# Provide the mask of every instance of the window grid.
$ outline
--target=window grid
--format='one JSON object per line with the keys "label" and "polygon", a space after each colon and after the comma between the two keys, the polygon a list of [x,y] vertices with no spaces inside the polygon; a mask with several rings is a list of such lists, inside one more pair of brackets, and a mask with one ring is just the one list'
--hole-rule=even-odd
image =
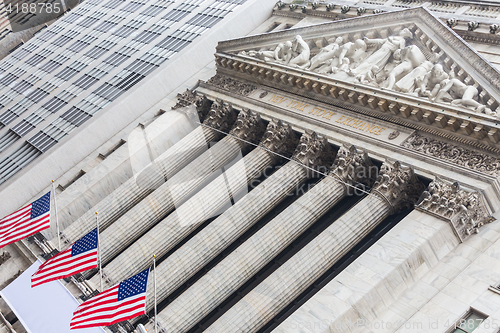
{"label": "window grid", "polygon": [[136,1],[132,1],[128,3],[127,4],[127,5],[120,10],[122,11],[131,12],[131,13],[135,12],[139,9],[145,4],[141,3],[140,3]]}
{"label": "window grid", "polygon": [[[47,150],[78,126],[82,124],[93,115],[139,82],[173,55],[178,52],[229,13],[236,5],[244,3],[246,0],[217,0],[214,4],[193,18],[190,22],[172,33],[143,55],[127,66],[107,82],[101,85],[87,97],[65,112],[57,119],[27,140],[25,144],[0,162],[0,183],[4,181],[41,153]],[[94,79],[103,77],[115,66],[119,65],[133,54],[162,34],[170,27],[179,15],[187,15],[182,10],[191,12],[202,0],[188,0],[154,24],[146,31],[142,31],[117,52],[115,52],[97,67],[110,69],[99,71],[90,71],[77,80],[67,89],[58,95],[58,101],[52,99],[43,105],[53,109],[58,108],[61,103],[67,103],[87,87],[92,78],[92,84],[100,81]],[[147,22],[150,18],[158,15],[161,11],[157,6],[166,8],[165,4],[172,1],[159,1],[143,10],[136,18],[113,33],[120,40],[135,32]],[[135,12],[141,9],[147,1],[136,0],[129,2],[117,0],[110,0],[104,6],[116,8],[122,3],[126,6],[117,13],[130,12]],[[84,68],[93,58],[86,56],[64,69],[58,79],[64,81],[61,77],[73,76]],[[40,108],[35,113],[24,120],[31,125],[31,129],[49,116],[50,112],[44,108]],[[87,0],[84,5],[98,4],[98,0]],[[2,62],[0,70],[9,66]]]}
{"label": "window grid", "polygon": [[113,28],[118,24],[113,22],[108,21],[104,21],[96,27],[95,26],[95,30],[99,31],[104,33],[107,32]]}
{"label": "window grid", "polygon": [[6,106],[9,103],[15,98],[19,95],[17,93],[13,91],[10,91],[5,94],[1,95],[0,96],[0,105]]}
{"label": "window grid", "polygon": [[39,156],[42,152],[38,150],[30,144],[26,143],[21,147],[17,151],[6,157],[0,161],[0,182],[3,183],[13,175],[18,172],[22,169],[28,164]]}
{"label": "window grid", "polygon": [[14,132],[10,130],[0,137],[0,152],[3,151],[13,143],[19,139],[20,137]]}
{"label": "window grid", "polygon": [[21,48],[12,54],[12,57],[16,58],[17,60],[21,60],[27,56],[27,55],[31,54],[31,52],[24,48]]}
{"label": "window grid", "polygon": [[18,94],[22,94],[29,89],[33,87],[34,86],[30,83],[24,80],[20,82],[13,87],[13,90],[17,92]]}
{"label": "window grid", "polygon": [[103,7],[113,9],[117,8],[118,6],[122,4],[125,0],[111,0],[107,2],[103,5]]}
{"label": "window grid", "polygon": [[9,124],[16,119],[22,114],[28,110],[33,104],[34,106],[34,102],[28,99],[24,98],[24,99],[20,101],[6,111],[0,115],[0,123],[5,126]]}

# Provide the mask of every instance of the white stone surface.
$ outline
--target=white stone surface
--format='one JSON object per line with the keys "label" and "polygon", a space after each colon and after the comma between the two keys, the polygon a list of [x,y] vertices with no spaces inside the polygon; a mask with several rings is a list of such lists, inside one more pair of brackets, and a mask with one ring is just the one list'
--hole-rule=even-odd
{"label": "white stone surface", "polygon": [[[213,310],[270,261],[346,195],[345,188],[336,178],[326,177],[272,220],[205,275],[157,315],[160,327],[169,332],[186,332],[202,318]],[[219,327],[212,332],[230,331],[229,327],[223,324],[224,328]]]}
{"label": "white stone surface", "polygon": [[[159,265],[156,272],[158,280],[156,297],[159,303],[166,298],[169,294],[185,282],[205,265],[239,237],[283,200],[292,191],[301,183],[307,179],[307,171],[300,165],[293,161],[290,161],[244,197],[201,231]],[[154,282],[148,280],[147,311],[152,310],[154,303]]]}
{"label": "white stone surface", "polygon": [[[263,170],[272,163],[272,159],[267,152],[260,149],[255,149],[242,159],[237,162],[177,208],[173,213],[169,215],[109,263],[103,270],[106,277],[106,286],[113,285],[126,278],[135,274],[151,265],[153,253],[159,257],[164,255],[187,235],[208,219],[222,213],[231,206],[231,197],[236,201],[242,191],[246,191],[249,182],[260,175]],[[216,145],[223,144],[219,154],[230,162],[241,148],[238,140],[228,136],[226,142],[221,141]],[[99,279],[96,275],[91,281],[96,287]]]}
{"label": "white stone surface", "polygon": [[[392,321],[402,320],[401,315],[426,302],[423,292],[430,290],[437,290],[435,286],[422,286],[421,279],[459,244],[451,228],[446,222],[418,211],[413,211],[322,289],[275,329],[276,332],[298,332],[302,329],[308,332],[363,332],[367,325],[376,323],[382,317]],[[428,277],[439,288],[442,283],[440,276]]]}
{"label": "white stone surface", "polygon": [[[71,243],[77,240],[91,230],[95,228],[96,224],[95,219],[95,212],[99,212],[99,220],[100,230],[103,231],[108,227],[117,219],[138,203],[143,199],[155,191],[161,184],[165,184],[165,179],[169,179],[208,149],[208,144],[218,135],[213,131],[204,127],[198,126],[195,130],[182,139],[161,155],[151,164],[146,167],[143,171],[131,178],[111,194],[107,196],[68,227],[62,231],[61,240],[67,243]],[[189,172],[189,167],[185,172]]]}

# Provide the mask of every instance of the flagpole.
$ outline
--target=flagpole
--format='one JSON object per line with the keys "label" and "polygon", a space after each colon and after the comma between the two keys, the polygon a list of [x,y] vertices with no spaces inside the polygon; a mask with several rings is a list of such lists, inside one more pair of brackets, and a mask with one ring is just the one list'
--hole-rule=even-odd
{"label": "flagpole", "polygon": [[54,207],[56,219],[57,234],[59,249],[60,252],[62,250],[61,245],[60,231],[58,219],[57,206],[56,198],[55,183],[53,179],[52,182],[52,193],[54,201]]}
{"label": "flagpole", "polygon": [[99,227],[98,212],[95,212],[96,216],[97,232],[97,246],[99,270],[100,278],[100,290],[102,293],[103,289],[103,277],[102,272],[101,253],[100,240],[99,231]]}
{"label": "flagpole", "polygon": [[153,255],[153,259],[154,277],[154,317],[155,315],[154,321],[155,333],[158,333],[157,320],[157,297],[156,274],[156,257],[157,256]]}

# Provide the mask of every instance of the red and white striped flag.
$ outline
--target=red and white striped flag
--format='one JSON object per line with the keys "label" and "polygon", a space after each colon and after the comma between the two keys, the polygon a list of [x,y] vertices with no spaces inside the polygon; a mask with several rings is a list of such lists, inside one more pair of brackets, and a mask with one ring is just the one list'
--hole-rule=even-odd
{"label": "red and white striped flag", "polygon": [[31,286],[33,287],[52,281],[65,278],[84,271],[97,267],[97,258],[98,238],[97,229],[95,229],[87,234],[64,251],[51,258],[41,265],[36,272],[32,275],[31,282]]}
{"label": "red and white striped flag", "polygon": [[71,329],[79,329],[100,326],[108,326],[124,320],[130,319],[145,313],[146,293],[149,268],[136,275],[106,290],[89,300],[83,303],[74,311],[70,326]]}
{"label": "red and white striped flag", "polygon": [[0,248],[12,243],[20,240],[50,227],[50,191],[43,196],[32,203],[9,215],[0,220]]}

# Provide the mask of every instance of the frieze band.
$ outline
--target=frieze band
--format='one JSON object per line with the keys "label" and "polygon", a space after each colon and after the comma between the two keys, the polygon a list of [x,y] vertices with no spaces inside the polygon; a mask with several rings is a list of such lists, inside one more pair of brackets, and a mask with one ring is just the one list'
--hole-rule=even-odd
{"label": "frieze band", "polygon": [[415,132],[402,143],[401,146],[441,159],[446,160],[455,164],[480,172],[496,176],[500,175],[500,159],[492,156],[459,146],[429,137],[423,135],[418,132]]}

